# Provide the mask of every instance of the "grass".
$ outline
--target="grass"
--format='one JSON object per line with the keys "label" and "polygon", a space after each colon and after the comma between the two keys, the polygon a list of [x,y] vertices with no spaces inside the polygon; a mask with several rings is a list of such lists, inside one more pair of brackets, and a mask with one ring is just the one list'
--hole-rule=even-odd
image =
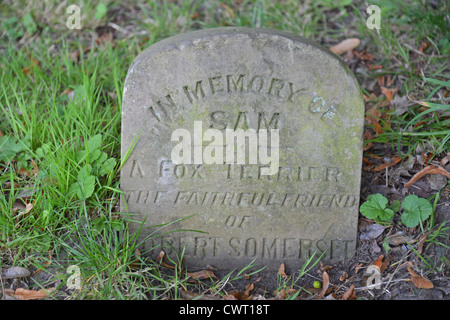
{"label": "grass", "polygon": [[[413,0],[409,6],[400,1],[381,1],[373,2],[383,8],[382,27],[378,32],[365,28],[365,2],[355,1],[279,1],[260,0],[256,1],[136,1],[130,4],[117,1],[104,1],[107,11],[89,1],[80,1],[83,30],[68,30],[65,23],[68,16],[65,11],[69,3],[49,0],[44,2],[2,2],[0,13],[0,122],[1,148],[10,150],[11,156],[0,159],[0,263],[5,266],[16,265],[45,270],[51,267],[59,272],[59,285],[53,280],[35,285],[63,289],[70,275],[65,272],[69,265],[78,265],[82,271],[82,290],[62,291],[59,297],[77,299],[180,299],[179,288],[200,290],[223,296],[228,284],[251,272],[252,264],[214,281],[190,283],[182,264],[182,257],[172,257],[175,269],[167,269],[157,262],[140,256],[135,235],[127,233],[127,216],[117,212],[118,201],[121,195],[119,177],[120,165],[120,129],[123,83],[128,68],[134,58],[150,44],[178,33],[198,29],[225,26],[264,27],[290,31],[328,45],[351,36],[358,36],[383,67],[383,72],[357,73],[365,91],[368,80],[389,74],[399,86],[398,95],[411,95],[416,102],[402,116],[396,116],[392,109],[384,106],[384,132],[374,138],[375,142],[390,143],[407,154],[412,152],[419,143],[430,143],[435,156],[449,152],[449,119],[444,116],[448,111],[448,99],[437,96],[441,89],[449,86],[447,65],[449,45],[447,8],[432,8],[432,4]],[[310,260],[287,282],[278,278],[277,290],[293,288],[318,260]],[[432,231],[431,243],[444,245],[441,240],[448,228],[441,225]],[[117,38],[113,41],[93,36],[104,26],[115,32]],[[429,43],[429,48],[420,54],[416,52],[423,42]],[[100,145],[94,142],[101,135]]]}

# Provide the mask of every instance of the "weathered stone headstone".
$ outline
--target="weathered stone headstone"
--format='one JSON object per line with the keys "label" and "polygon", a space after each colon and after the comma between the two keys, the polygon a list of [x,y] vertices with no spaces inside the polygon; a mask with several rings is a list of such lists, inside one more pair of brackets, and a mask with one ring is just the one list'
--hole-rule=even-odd
{"label": "weathered stone headstone", "polygon": [[[288,33],[261,29],[235,28],[218,28],[182,34],[153,44],[137,57],[128,70],[123,96],[122,145],[123,158],[135,139],[139,138],[121,173],[121,187],[125,194],[120,210],[136,214],[133,218],[138,221],[146,220],[141,237],[153,235],[146,243],[146,250],[163,244],[166,252],[174,258],[174,250],[183,254],[183,261],[189,266],[204,266],[208,264],[227,269],[244,266],[255,258],[257,264],[278,268],[282,262],[289,267],[296,268],[316,251],[318,255],[325,251],[323,261],[345,260],[355,252],[359,203],[364,107],[361,93],[355,78],[337,56],[310,41]],[[227,162],[226,147],[235,141],[225,141],[226,133],[238,129],[250,134],[251,129],[261,132],[267,128],[267,154],[280,155],[270,163],[262,157],[251,163],[250,146],[246,152],[245,163]],[[210,128],[223,133],[223,148],[217,135],[206,134]],[[192,135],[184,139],[173,132]],[[271,137],[279,136],[279,148]],[[174,154],[187,161],[173,160]],[[136,222],[132,227],[135,232],[139,226]],[[223,150],[223,159],[217,156]],[[232,156],[239,151],[234,147]],[[211,164],[211,157],[218,162]]]}

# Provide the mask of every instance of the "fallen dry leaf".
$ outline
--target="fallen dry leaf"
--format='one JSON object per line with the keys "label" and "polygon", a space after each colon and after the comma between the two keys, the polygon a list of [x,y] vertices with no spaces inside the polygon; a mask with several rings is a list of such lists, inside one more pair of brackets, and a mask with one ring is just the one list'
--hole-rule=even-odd
{"label": "fallen dry leaf", "polygon": [[70,88],[69,88],[65,90],[60,94],[60,96],[67,95],[72,92],[74,91]]}
{"label": "fallen dry leaf", "polygon": [[211,270],[200,270],[200,271],[188,273],[186,275],[190,278],[194,279],[195,280],[200,280],[214,278],[218,279],[217,278]]}
{"label": "fallen dry leaf", "polygon": [[225,300],[240,300],[238,299],[232,294],[229,294],[225,296],[222,298]]}
{"label": "fallen dry leaf", "polygon": [[281,263],[281,264],[278,271],[278,275],[282,277],[283,279],[287,279],[288,277],[285,272],[285,267],[284,263]]}
{"label": "fallen dry leaf", "polygon": [[[363,135],[364,141],[375,139],[372,133],[368,130],[367,129],[364,133],[364,137]],[[363,148],[363,151],[367,151],[368,150],[374,146],[374,144],[372,141]]]}
{"label": "fallen dry leaf", "polygon": [[140,266],[140,262],[141,254],[138,248],[137,249],[136,247],[134,256],[135,254],[136,259],[130,262],[129,267],[129,268],[134,269],[138,269]]}
{"label": "fallen dry leaf", "polygon": [[30,74],[31,72],[30,68],[28,67],[24,67],[22,70],[23,74],[26,75]]}
{"label": "fallen dry leaf", "polygon": [[355,265],[355,274],[358,274],[359,270],[361,270],[363,266],[363,263],[359,263],[356,267]]}
{"label": "fallen dry leaf", "polygon": [[232,20],[235,16],[234,10],[224,3],[221,2],[220,4],[221,8],[227,12],[231,19],[232,17]]}
{"label": "fallen dry leaf", "polygon": [[359,39],[355,38],[351,38],[344,40],[328,49],[336,54],[340,55],[346,52],[354,49],[358,46],[359,46],[361,41]]}
{"label": "fallen dry leaf", "polygon": [[423,53],[425,49],[426,49],[432,44],[429,42],[422,42],[420,48],[419,47],[419,52],[422,52]]}
{"label": "fallen dry leaf", "polygon": [[191,15],[191,19],[194,20],[196,20],[199,16],[199,15],[198,11],[196,11]]}
{"label": "fallen dry leaf", "polygon": [[158,263],[162,264],[161,265],[171,269],[175,269],[175,266],[172,266],[164,262],[163,259],[165,255],[165,252],[162,250],[161,250],[159,255],[157,259]]}
{"label": "fallen dry leaf", "polygon": [[370,61],[374,59],[374,56],[366,51],[367,50],[364,50],[360,52],[357,52],[356,50],[352,52],[360,59],[366,61]]}
{"label": "fallen dry leaf", "polygon": [[342,300],[356,300],[355,292],[355,288],[353,284],[352,284],[347,292],[342,296]]}
{"label": "fallen dry leaf", "polygon": [[323,298],[329,286],[329,276],[327,272],[325,271],[324,270],[322,277],[323,275],[323,282],[322,289],[317,298],[318,299],[319,299]]}
{"label": "fallen dry leaf", "polygon": [[412,268],[412,264],[413,263],[409,262],[407,267],[409,272],[411,276],[411,280],[414,285],[418,288],[429,289],[433,288],[434,286],[432,282],[417,274],[415,272]]}
{"label": "fallen dry leaf", "polygon": [[384,256],[385,255],[380,255],[373,263],[373,265],[377,266],[380,270],[380,274],[381,273],[387,268],[389,261],[389,259],[385,259],[383,262]]}
{"label": "fallen dry leaf", "polygon": [[253,298],[250,296],[246,295],[246,294],[239,291],[236,291],[232,290],[234,291],[229,291],[227,296],[224,297],[224,300],[250,300]]}
{"label": "fallen dry leaf", "polygon": [[383,66],[381,65],[374,65],[370,64],[368,65],[369,69],[369,70],[373,71],[378,70],[383,68]]}
{"label": "fallen dry leaf", "polygon": [[380,134],[382,133],[382,129],[378,119],[381,118],[381,113],[378,109],[378,105],[375,105],[366,112],[366,120],[369,125],[371,125],[375,126],[375,128],[376,134]]}
{"label": "fallen dry leaf", "polygon": [[[450,153],[446,153],[448,154],[440,161],[440,164],[444,166],[447,165],[448,162],[449,164],[450,160]],[[1,131],[0,133],[0,138],[1,136]]]}
{"label": "fallen dry leaf", "polygon": [[6,294],[10,296],[15,298],[17,300],[31,300],[44,299],[48,297],[52,292],[56,290],[56,288],[50,288],[38,290],[31,290],[20,288],[19,288],[14,291],[15,290],[4,290],[4,294]]}
{"label": "fallen dry leaf", "polygon": [[384,170],[386,168],[392,167],[393,166],[399,163],[402,159],[400,157],[394,156],[396,157],[393,157],[391,162],[387,163],[384,163],[371,170],[372,171],[376,171],[376,172]]}
{"label": "fallen dry leaf", "polygon": [[421,236],[418,241],[419,242],[418,247],[418,253],[421,254],[422,254],[423,248],[423,244],[424,246],[425,241],[430,233],[432,232],[430,231],[426,233]]}
{"label": "fallen dry leaf", "polygon": [[450,174],[448,171],[441,167],[437,167],[433,165],[429,165],[414,175],[406,185],[405,183],[405,187],[408,188],[418,180],[427,174],[438,174],[443,175],[450,179]]}
{"label": "fallen dry leaf", "polygon": [[246,285],[246,290],[244,292],[245,295],[250,296],[251,291],[255,290],[254,289],[254,283],[253,283]]}
{"label": "fallen dry leaf", "polygon": [[388,244],[391,245],[396,246],[407,242],[411,242],[412,241],[412,237],[407,235],[404,235],[401,231],[388,237],[387,240]]}
{"label": "fallen dry leaf", "polygon": [[96,44],[101,46],[103,47],[105,43],[112,43],[113,39],[113,38],[112,34],[108,32],[99,37],[95,40]]}
{"label": "fallen dry leaf", "polygon": [[392,89],[382,86],[381,89],[381,90],[383,94],[387,99],[389,102],[393,100],[394,98],[395,93],[399,90],[398,89],[397,87]]}
{"label": "fallen dry leaf", "polygon": [[280,291],[275,291],[274,295],[276,300],[285,300],[287,296],[285,289],[281,289]]}
{"label": "fallen dry leaf", "polygon": [[36,275],[43,271],[47,267],[51,264],[52,259],[51,250],[48,250],[48,259],[50,259],[43,264],[43,268],[40,268],[38,265],[38,269],[35,271],[34,275]]}
{"label": "fallen dry leaf", "polygon": [[339,279],[340,281],[344,281],[345,280],[349,277],[348,273],[344,271],[340,278]]}
{"label": "fallen dry leaf", "polygon": [[30,65],[23,68],[22,71],[24,75],[31,75],[31,72],[32,68],[36,67],[36,65],[39,69],[39,64],[38,60],[33,57],[30,53],[27,53],[28,57],[31,59],[31,63]]}

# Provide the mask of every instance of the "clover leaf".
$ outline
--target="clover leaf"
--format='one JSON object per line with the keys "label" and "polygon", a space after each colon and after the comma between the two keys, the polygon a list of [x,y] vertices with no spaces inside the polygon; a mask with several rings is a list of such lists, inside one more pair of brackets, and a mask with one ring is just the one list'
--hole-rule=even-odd
{"label": "clover leaf", "polygon": [[429,201],[423,198],[419,198],[418,196],[414,195],[409,195],[403,199],[401,206],[404,210],[401,216],[401,220],[405,226],[412,228],[417,226],[421,222],[425,221],[432,213],[432,207]]}
{"label": "clover leaf", "polygon": [[366,217],[370,219],[378,219],[382,221],[387,221],[392,219],[394,215],[394,210],[387,208],[388,200],[386,197],[380,194],[375,194],[368,196],[367,201],[362,204],[360,208],[360,212]]}

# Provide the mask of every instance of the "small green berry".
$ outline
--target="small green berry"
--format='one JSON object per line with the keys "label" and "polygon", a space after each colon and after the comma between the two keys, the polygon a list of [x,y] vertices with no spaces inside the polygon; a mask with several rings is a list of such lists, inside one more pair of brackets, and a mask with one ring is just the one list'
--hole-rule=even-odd
{"label": "small green berry", "polygon": [[320,286],[322,286],[320,281],[314,281],[313,286],[313,287],[318,289],[322,287]]}

